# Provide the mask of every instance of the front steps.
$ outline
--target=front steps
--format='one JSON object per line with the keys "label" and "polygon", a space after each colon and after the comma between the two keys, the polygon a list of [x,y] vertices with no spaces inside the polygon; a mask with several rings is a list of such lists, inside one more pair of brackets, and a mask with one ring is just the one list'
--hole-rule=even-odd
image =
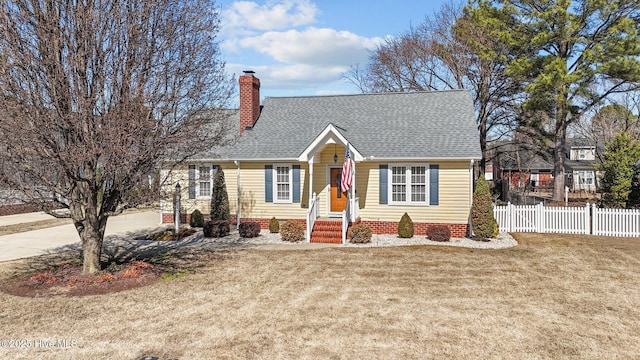
{"label": "front steps", "polygon": [[316,221],[312,230],[310,242],[313,243],[327,243],[342,244],[342,224],[341,220],[316,220]]}

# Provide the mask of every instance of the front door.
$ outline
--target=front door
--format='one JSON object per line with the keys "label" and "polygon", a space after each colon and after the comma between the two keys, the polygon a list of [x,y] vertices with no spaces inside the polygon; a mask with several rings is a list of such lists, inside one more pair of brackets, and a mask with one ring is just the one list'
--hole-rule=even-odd
{"label": "front door", "polygon": [[330,168],[330,212],[335,213],[340,213],[346,209],[347,201],[347,194],[341,191],[341,178],[342,168]]}

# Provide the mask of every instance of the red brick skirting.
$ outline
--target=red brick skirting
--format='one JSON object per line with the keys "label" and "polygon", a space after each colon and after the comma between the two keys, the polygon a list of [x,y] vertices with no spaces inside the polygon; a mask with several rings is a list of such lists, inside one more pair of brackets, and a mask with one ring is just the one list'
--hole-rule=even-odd
{"label": "red brick skirting", "polygon": [[[450,229],[452,237],[456,237],[458,238],[468,236],[468,224],[448,224],[426,223],[418,223],[414,222],[414,235],[426,235],[428,227],[435,225],[445,225]],[[370,221],[366,220],[362,220],[362,223],[369,226],[374,234],[398,234],[398,222]]]}
{"label": "red brick skirting", "polygon": [[[0,216],[12,215],[28,213],[35,212],[39,212],[43,210],[41,208],[33,204],[14,204],[12,205],[6,205],[0,206]],[[51,209],[56,209],[61,207],[51,204]]]}
{"label": "red brick skirting", "polygon": [[[261,229],[265,229],[263,230],[269,229],[269,223],[270,219],[260,218],[241,218],[241,223],[248,222],[255,222],[259,224]],[[298,222],[305,226],[306,226],[306,220],[304,219],[278,219],[281,225],[282,224],[289,220],[297,221]]]}
{"label": "red brick skirting", "polygon": [[[418,223],[414,222],[414,235],[426,235],[429,226],[438,225],[445,225],[450,229],[452,237],[463,237],[468,236],[469,229],[468,224],[449,224],[427,223]],[[375,221],[363,220],[358,220],[354,223],[362,223],[368,225],[374,234],[397,234],[398,228],[398,222]],[[241,222],[255,222],[259,224],[262,229],[268,229],[270,218],[241,218]],[[173,214],[169,213],[163,213],[162,219],[164,223],[174,223]],[[188,223],[189,214],[183,214],[181,217],[181,222]],[[236,224],[236,216],[232,214],[230,222],[232,224]],[[297,221],[306,226],[306,220],[302,219],[294,219],[292,220]],[[277,219],[282,223],[289,219]]]}

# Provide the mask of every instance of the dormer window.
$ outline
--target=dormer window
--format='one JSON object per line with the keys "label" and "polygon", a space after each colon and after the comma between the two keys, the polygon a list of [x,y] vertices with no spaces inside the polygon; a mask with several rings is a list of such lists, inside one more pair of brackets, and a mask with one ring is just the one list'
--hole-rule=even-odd
{"label": "dormer window", "polygon": [[580,149],[578,152],[578,158],[579,160],[583,160],[586,159],[586,150],[584,149]]}

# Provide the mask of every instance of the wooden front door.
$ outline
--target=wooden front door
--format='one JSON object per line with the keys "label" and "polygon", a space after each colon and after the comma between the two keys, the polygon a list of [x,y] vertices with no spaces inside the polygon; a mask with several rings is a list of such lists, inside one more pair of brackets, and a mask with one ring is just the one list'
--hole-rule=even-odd
{"label": "wooden front door", "polygon": [[340,184],[341,182],[341,178],[342,168],[330,168],[330,212],[334,212],[336,213],[344,211],[346,209],[347,201],[347,194],[342,192]]}

